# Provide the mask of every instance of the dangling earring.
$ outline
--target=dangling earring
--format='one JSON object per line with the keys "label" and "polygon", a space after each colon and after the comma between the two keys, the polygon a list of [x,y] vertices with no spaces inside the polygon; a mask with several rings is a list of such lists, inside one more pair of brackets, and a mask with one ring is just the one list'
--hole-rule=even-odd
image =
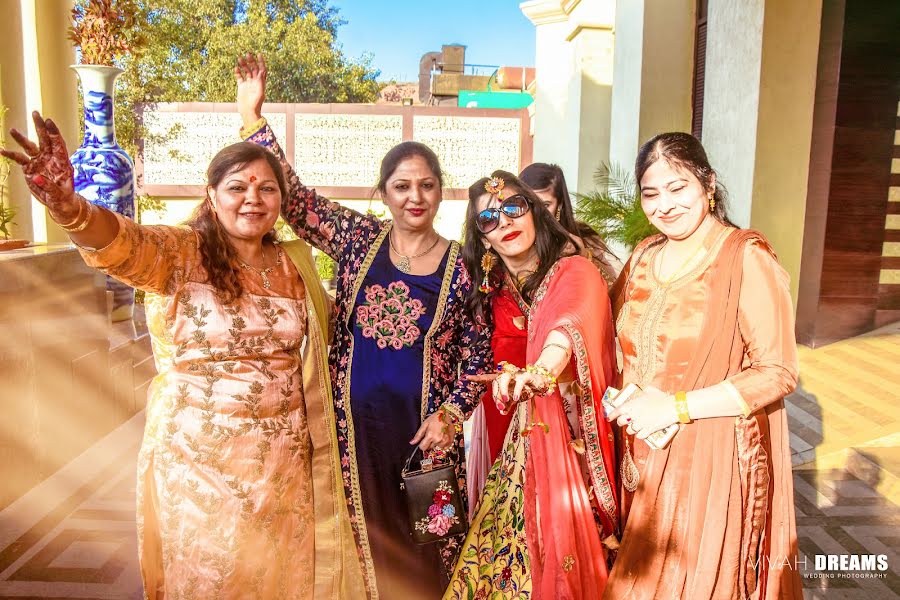
{"label": "dangling earring", "polygon": [[711,212],[714,211],[716,204],[713,193],[708,196],[709,198],[709,207]]}
{"label": "dangling earring", "polygon": [[496,257],[490,250],[486,250],[481,259],[481,266],[484,273],[484,278],[478,290],[486,294],[495,290],[490,283],[490,274],[495,265]]}
{"label": "dangling earring", "polygon": [[560,220],[561,212],[561,208],[562,207],[558,206],[555,212],[555,217],[558,222]]}

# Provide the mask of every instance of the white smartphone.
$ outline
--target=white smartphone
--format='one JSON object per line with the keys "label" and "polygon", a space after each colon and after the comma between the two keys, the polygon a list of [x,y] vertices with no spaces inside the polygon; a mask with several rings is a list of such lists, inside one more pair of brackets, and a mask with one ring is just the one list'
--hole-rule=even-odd
{"label": "white smartphone", "polygon": [[[631,383],[625,386],[621,391],[612,387],[608,387],[603,396],[601,401],[607,415],[614,409],[631,399],[637,393],[642,391],[638,385]],[[675,423],[650,435],[644,440],[651,449],[658,450],[663,449],[668,445],[679,430],[679,424]]]}

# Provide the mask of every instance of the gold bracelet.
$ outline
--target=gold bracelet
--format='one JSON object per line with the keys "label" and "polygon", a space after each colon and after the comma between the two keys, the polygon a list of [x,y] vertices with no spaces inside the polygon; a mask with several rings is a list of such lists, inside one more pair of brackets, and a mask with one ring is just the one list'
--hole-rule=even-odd
{"label": "gold bracelet", "polygon": [[506,361],[502,361],[497,364],[497,369],[496,367],[498,373],[507,373],[514,376],[523,370],[510,363]]}
{"label": "gold bracelet", "polygon": [[454,406],[453,409],[449,409],[446,403],[436,411],[439,416],[439,418],[444,424],[442,427],[442,433],[447,434],[451,428],[452,428],[457,435],[462,432],[463,426],[460,418],[462,413],[457,414],[453,411],[458,411],[458,408]]}
{"label": "gold bracelet", "polygon": [[528,373],[543,376],[547,382],[547,387],[541,394],[547,394],[551,393],[556,389],[557,379],[546,367],[538,363],[526,365],[524,370]]}
{"label": "gold bracelet", "polygon": [[84,230],[89,224],[92,219],[93,214],[94,210],[94,205],[89,202],[84,202],[87,206],[87,212],[84,218],[78,225],[74,226],[61,226],[64,231],[71,233],[79,232]]}
{"label": "gold bracelet", "polygon": [[84,208],[84,204],[86,203],[83,199],[79,204],[78,208],[78,212],[76,216],[70,223],[66,224],[60,223],[56,223],[65,230],[74,226],[79,223],[82,219]]}
{"label": "gold bracelet", "polygon": [[692,419],[689,414],[687,400],[686,392],[682,391],[677,391],[674,397],[675,406],[679,422],[685,424],[690,423]]}
{"label": "gold bracelet", "polygon": [[571,349],[561,344],[551,342],[546,344],[542,347],[542,351],[550,347],[555,347],[563,350],[568,358],[571,352]]}
{"label": "gold bracelet", "polygon": [[246,127],[242,126],[239,134],[242,140],[246,140],[266,125],[267,121],[265,117],[260,117],[257,121]]}

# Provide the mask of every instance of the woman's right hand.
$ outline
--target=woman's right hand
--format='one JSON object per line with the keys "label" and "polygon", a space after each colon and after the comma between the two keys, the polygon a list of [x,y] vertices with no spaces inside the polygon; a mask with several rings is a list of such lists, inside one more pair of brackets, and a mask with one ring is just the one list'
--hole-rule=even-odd
{"label": "woman's right hand", "polygon": [[0,154],[20,165],[23,171],[26,183],[34,197],[47,207],[53,219],[60,223],[69,223],[75,220],[79,213],[79,203],[74,191],[74,173],[64,139],[55,123],[51,119],[44,120],[38,111],[34,111],[32,115],[39,142],[35,144],[16,129],[10,130],[10,135],[21,147],[24,153],[0,149]]}
{"label": "woman's right hand", "polygon": [[237,85],[237,97],[238,111],[243,121],[244,126],[250,126],[261,118],[261,110],[265,97],[265,92],[267,73],[266,64],[262,54],[248,53],[244,56],[238,58],[235,68],[235,73]]}

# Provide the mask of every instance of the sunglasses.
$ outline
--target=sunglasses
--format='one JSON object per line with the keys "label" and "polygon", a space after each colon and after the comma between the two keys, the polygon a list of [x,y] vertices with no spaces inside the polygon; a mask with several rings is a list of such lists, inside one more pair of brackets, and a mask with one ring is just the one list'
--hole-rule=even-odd
{"label": "sunglasses", "polygon": [[520,194],[516,194],[502,201],[499,207],[486,209],[479,212],[476,218],[476,225],[480,232],[484,234],[489,233],[497,228],[499,224],[501,212],[508,217],[512,219],[516,219],[528,213],[531,207],[530,203],[526,197]]}

